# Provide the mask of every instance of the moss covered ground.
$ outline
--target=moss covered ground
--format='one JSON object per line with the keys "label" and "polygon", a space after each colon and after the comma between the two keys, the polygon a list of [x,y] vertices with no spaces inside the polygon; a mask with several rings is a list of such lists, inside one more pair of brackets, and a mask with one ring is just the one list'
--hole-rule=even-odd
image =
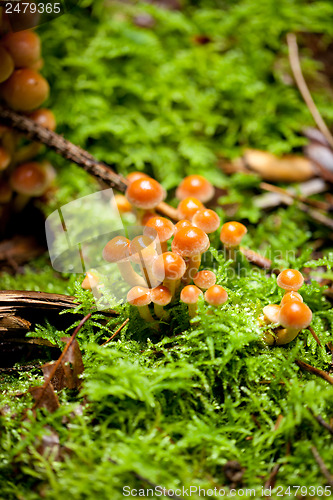
{"label": "moss covered ground", "polygon": [[[0,498],[32,500],[40,498],[122,499],[124,485],[137,490],[160,485],[169,489],[196,487],[206,489],[254,488],[259,498],[266,483],[273,484],[272,471],[278,469],[273,496],[329,497],[332,489],[313,455],[316,449],[332,473],[332,435],[315,417],[333,422],[333,385],[300,369],[295,360],[301,360],[329,373],[332,369],[332,353],[325,346],[333,341],[333,310],[320,280],[332,280],[333,246],[330,230],[312,221],[297,205],[264,211],[254,206],[253,197],[259,193],[259,178],[238,173],[227,178],[216,166],[218,157],[234,158],[246,145],[279,153],[299,151],[305,142],[301,129],[313,121],[290,77],[285,36],[290,30],[299,34],[304,71],[320,111],[330,125],[333,121],[332,93],[324,77],[324,66],[314,59],[305,39],[309,33],[320,37],[323,48],[333,42],[333,4],[328,0],[309,2],[304,0],[204,1],[186,2],[180,11],[171,11],[149,4],[111,4],[107,8],[100,2],[82,2],[82,7],[39,28],[43,43],[46,75],[52,90],[49,104],[56,114],[59,132],[103,160],[114,163],[123,175],[132,170],[144,170],[164,184],[173,203],[173,190],[186,173],[202,173],[229,194],[219,201],[239,203],[233,217],[249,227],[243,245],[271,257],[276,268],[306,269],[307,281],[300,292],[314,314],[312,325],[323,347],[318,345],[308,329],[287,346],[271,348],[264,344],[258,318],[264,306],[282,299],[275,277],[241,259],[239,273],[214,244],[206,266],[215,270],[231,299],[218,311],[200,302],[197,316],[190,325],[184,304],[172,308],[170,324],[161,324],[160,332],[152,331],[129,306],[117,306],[118,317],[101,326],[101,313],[94,313],[77,335],[85,367],[81,391],[59,391],[60,409],[53,414],[40,409],[35,418],[30,411],[22,421],[22,412],[33,405],[30,395],[17,396],[43,380],[39,369],[0,372]],[[22,275],[1,274],[1,289],[23,289],[76,295],[82,303],[73,313],[73,325],[65,334],[69,334],[93,304],[90,292],[81,290],[82,276],[55,274],[46,256],[27,264]],[[42,207],[46,214],[75,197],[94,192],[98,187],[84,172],[50,152],[46,154],[58,169],[58,189],[50,205]],[[44,322],[28,336],[41,337],[60,345],[64,333]],[[144,28],[134,25],[133,18],[145,13],[153,18],[154,27]],[[114,341],[101,345],[128,316],[131,320]],[[60,442],[46,452],[42,440],[56,435]],[[197,35],[209,37],[210,42],[203,45],[196,42]],[[315,252],[318,241],[324,241],[319,258]],[[218,207],[223,222],[229,217]]]}

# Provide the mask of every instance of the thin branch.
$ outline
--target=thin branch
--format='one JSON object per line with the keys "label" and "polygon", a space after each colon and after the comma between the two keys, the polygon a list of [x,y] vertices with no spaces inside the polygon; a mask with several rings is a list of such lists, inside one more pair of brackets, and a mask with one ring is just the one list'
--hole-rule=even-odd
{"label": "thin branch", "polygon": [[317,449],[315,446],[311,446],[311,451],[319,467],[329,486],[333,487],[333,477],[330,473],[326,466]]}
{"label": "thin branch", "polygon": [[324,371],[314,367],[300,360],[296,360],[295,363],[303,370],[316,375],[317,376],[323,379],[332,385],[333,385],[333,378],[329,374]]}
{"label": "thin branch", "polygon": [[331,133],[319,112],[315,104],[307,85],[303,75],[300,63],[296,35],[293,33],[289,33],[287,36],[287,41],[289,52],[289,58],[291,67],[296,83],[303,98],[308,108],[311,113],[313,118],[319,129],[325,137],[329,143],[332,148],[333,146],[333,137]]}
{"label": "thin branch", "polygon": [[321,210],[328,211],[332,210],[333,206],[329,203],[321,201],[311,199],[307,197],[300,195],[294,193],[288,190],[265,182],[261,182],[259,186],[263,190],[276,193],[282,196],[286,196],[298,201],[300,201],[306,204]]}
{"label": "thin branch", "polygon": [[56,371],[60,365],[63,359],[69,348],[73,342],[77,334],[85,323],[91,316],[93,314],[89,313],[81,320],[79,324],[74,331],[57,361],[56,362],[53,367],[45,381],[37,398],[32,408],[33,411],[37,407],[39,403],[51,381]]}
{"label": "thin branch", "polygon": [[319,415],[315,415],[311,408],[307,407],[308,410],[315,420],[323,427],[333,436],[333,428]]}
{"label": "thin branch", "polygon": [[[122,176],[116,173],[108,164],[99,161],[86,151],[80,147],[72,143],[59,134],[39,125],[35,122],[27,117],[0,105],[0,120],[5,124],[26,135],[30,140],[39,142],[45,145],[68,160],[75,163],[89,173],[107,185],[123,193],[125,192],[128,184],[127,180]],[[157,208],[158,212],[174,220],[179,220],[177,210],[165,203],[161,203]]]}
{"label": "thin branch", "polygon": [[308,328],[313,337],[317,343],[322,349],[323,347],[321,343],[320,340],[317,335],[313,328],[310,325]]}
{"label": "thin branch", "polygon": [[103,346],[107,344],[116,337],[117,334],[128,324],[129,320],[129,318],[127,318],[122,324],[113,334],[113,335],[102,344],[100,345]]}

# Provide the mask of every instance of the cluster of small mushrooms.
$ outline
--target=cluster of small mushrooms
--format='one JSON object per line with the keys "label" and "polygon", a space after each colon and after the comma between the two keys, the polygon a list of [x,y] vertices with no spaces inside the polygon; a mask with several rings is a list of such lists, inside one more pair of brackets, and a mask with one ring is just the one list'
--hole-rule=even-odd
{"label": "cluster of small mushrooms", "polygon": [[[216,283],[216,276],[213,271],[206,269],[200,270],[203,255],[210,246],[210,236],[220,228],[220,218],[215,211],[203,206],[213,198],[215,189],[210,182],[200,175],[190,175],[183,180],[175,192],[179,201],[177,209],[179,221],[175,224],[168,219],[157,214],[154,209],[164,200],[166,193],[162,186],[155,180],[142,172],[133,172],[127,176],[128,186],[125,196],[120,194],[115,196],[115,203],[121,215],[133,211],[143,229],[141,234],[130,240],[123,236],[116,236],[105,245],[102,255],[105,261],[116,264],[123,278],[131,288],[127,295],[127,302],[136,307],[141,317],[150,322],[160,319],[167,320],[169,315],[165,307],[179,300],[188,306],[189,315],[192,319],[196,315],[198,302],[200,295],[210,305],[216,308],[227,302],[228,294],[224,288]],[[289,301],[285,306],[265,306],[263,320],[264,324],[277,323],[282,327],[266,335],[265,340],[270,344],[281,344],[286,343],[296,336],[295,328],[299,330],[309,324],[311,317],[307,314],[307,321],[298,319],[309,309],[294,292],[284,297],[284,302]],[[223,224],[220,230],[220,239],[230,259],[235,259],[242,239],[248,229],[236,220]],[[290,282],[290,273],[302,276],[296,271],[286,270],[278,278],[279,285],[293,291],[296,285]],[[98,287],[99,277],[92,271],[88,271],[82,285],[84,289],[91,289]],[[281,312],[278,318],[270,313],[271,309]],[[156,234],[161,252],[157,253]],[[139,266],[140,272],[134,270],[135,265]]]}
{"label": "cluster of small mushrooms", "polygon": [[[49,86],[47,81],[39,72],[43,66],[43,60],[41,56],[41,43],[37,34],[31,29],[13,32],[4,12],[0,11],[0,100],[10,108],[23,113],[40,125],[54,131],[56,127],[55,117],[50,110],[40,107],[49,95]],[[54,168],[47,161],[34,161],[41,148],[40,144],[33,142],[27,142],[20,134],[5,126],[0,125],[0,211],[6,206],[10,205],[14,211],[20,211],[32,197],[40,197],[49,189],[55,178]]]}
{"label": "cluster of small mushrooms", "polygon": [[280,304],[269,304],[263,308],[263,315],[260,319],[262,324],[267,324],[269,328],[265,336],[265,341],[270,345],[283,345],[292,341],[298,334],[301,330],[309,326],[312,320],[312,311],[303,301],[302,297],[298,291],[302,286],[304,282],[304,278],[299,271],[292,269],[286,269],[279,274],[277,278],[277,283],[285,292]]}

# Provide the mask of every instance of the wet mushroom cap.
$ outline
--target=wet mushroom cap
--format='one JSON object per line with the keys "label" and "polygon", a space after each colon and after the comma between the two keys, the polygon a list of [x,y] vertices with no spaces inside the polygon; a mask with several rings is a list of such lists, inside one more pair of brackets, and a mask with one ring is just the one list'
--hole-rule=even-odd
{"label": "wet mushroom cap", "polygon": [[194,197],[188,197],[184,199],[178,204],[178,205],[177,209],[179,218],[181,219],[185,219],[192,220],[192,218],[197,211],[205,208],[201,201]]}
{"label": "wet mushroom cap", "polygon": [[243,237],[247,232],[247,228],[242,224],[236,221],[231,221],[223,224],[220,235],[220,239],[223,244],[228,247],[235,247],[239,245]]}
{"label": "wet mushroom cap", "polygon": [[90,271],[87,271],[87,272],[83,281],[82,280],[82,285],[81,285],[83,289],[90,289],[95,288],[98,284],[100,280],[96,274]]}
{"label": "wet mushroom cap", "polygon": [[193,217],[192,220],[193,225],[200,228],[208,234],[213,232],[217,230],[220,224],[220,219],[218,215],[215,211],[208,209],[201,209],[196,212]]}
{"label": "wet mushroom cap", "polygon": [[279,317],[281,309],[280,305],[274,304],[269,304],[263,308],[263,313],[265,317],[265,319],[267,319],[269,323],[279,323]]}
{"label": "wet mushroom cap", "polygon": [[202,292],[197,286],[193,285],[186,285],[182,290],[180,296],[180,300],[186,304],[196,304],[200,295],[202,295]]}
{"label": "wet mushroom cap", "polygon": [[130,184],[135,181],[141,179],[148,179],[151,177],[146,174],[142,172],[136,171],[129,173],[126,177],[127,180],[129,184]]}
{"label": "wet mushroom cap", "polygon": [[160,202],[162,202],[166,195],[164,188],[158,182],[153,179],[149,178],[142,178],[131,182],[126,191],[126,197],[131,204],[136,207],[146,210],[152,209],[156,207]]}
{"label": "wet mushroom cap", "polygon": [[304,281],[303,275],[297,270],[291,269],[286,269],[279,274],[277,278],[277,283],[280,288],[290,291],[297,291],[303,285]]}
{"label": "wet mushroom cap", "polygon": [[41,108],[29,114],[29,118],[36,122],[37,124],[46,128],[53,131],[56,129],[56,122],[55,117],[52,111],[48,109],[44,108]]}
{"label": "wet mushroom cap", "polygon": [[151,302],[151,290],[147,288],[139,286],[136,286],[129,290],[129,291],[127,295],[127,299],[128,303],[132,305],[137,307],[141,307],[149,305]]}
{"label": "wet mushroom cap", "polygon": [[203,253],[209,248],[210,244],[209,238],[205,232],[200,229],[196,227],[185,227],[180,230],[177,233],[174,237],[172,244],[172,251],[179,254],[183,257],[192,257]]}
{"label": "wet mushroom cap", "polygon": [[206,290],[216,284],[216,277],[215,273],[209,270],[203,270],[198,272],[197,272],[193,279],[194,284],[201,289],[205,289]]}
{"label": "wet mushroom cap", "polygon": [[130,253],[129,249],[130,241],[126,238],[122,236],[117,236],[109,241],[105,246],[103,250],[103,259],[109,262],[113,263],[128,260]]}
{"label": "wet mushroom cap", "polygon": [[11,175],[10,179],[10,183],[13,190],[21,194],[28,196],[41,196],[45,191],[48,186],[48,179],[45,171],[39,163],[35,162],[30,162],[22,164],[15,168]]}
{"label": "wet mushroom cap", "polygon": [[218,306],[224,304],[228,299],[228,295],[226,291],[222,286],[218,285],[213,285],[206,291],[204,297],[206,302],[207,302],[211,305]]}
{"label": "wet mushroom cap", "polygon": [[158,280],[162,281],[165,279],[173,280],[177,280],[181,278],[184,274],[186,270],[186,266],[185,262],[181,256],[175,253],[171,252],[166,252],[157,257],[154,262],[152,266],[152,271],[154,275]]}
{"label": "wet mushroom cap", "polygon": [[186,219],[182,219],[174,225],[174,234],[175,234],[181,229],[185,227],[193,227],[193,225],[190,221]]}
{"label": "wet mushroom cap", "polygon": [[161,306],[165,306],[169,304],[170,303],[172,299],[172,295],[170,291],[167,287],[163,285],[159,285],[151,290],[151,298],[153,303]]}
{"label": "wet mushroom cap", "polygon": [[130,243],[129,248],[130,254],[130,258],[134,263],[141,264],[143,260],[143,264],[150,264],[156,257],[156,248],[155,237],[151,235],[139,235],[134,238]]}
{"label": "wet mushroom cap", "polygon": [[214,197],[215,190],[211,183],[201,175],[192,175],[185,177],[179,186],[176,191],[176,197],[180,200],[193,196],[199,200],[204,203],[208,201]]}
{"label": "wet mushroom cap", "polygon": [[298,300],[294,301],[289,301],[284,305],[282,306],[279,317],[279,321],[282,326],[289,329],[296,329],[300,330],[309,326],[312,320],[312,312],[308,306]]}
{"label": "wet mushroom cap", "polygon": [[16,67],[26,67],[30,66],[38,60],[41,56],[41,44],[38,36],[33,30],[24,30],[20,31],[7,33],[1,40],[2,43],[13,59],[14,63]]}
{"label": "wet mushroom cap", "polygon": [[174,225],[170,220],[163,217],[157,216],[153,216],[155,217],[150,218],[146,224],[144,231],[144,234],[152,234],[154,235],[157,231],[157,235],[161,243],[162,243],[170,239],[174,233]]}
{"label": "wet mushroom cap", "polygon": [[286,292],[282,299],[280,305],[282,306],[286,303],[291,300],[297,300],[301,302],[303,302],[303,298],[299,293],[294,291]]}
{"label": "wet mushroom cap", "polygon": [[113,198],[109,201],[111,201],[111,206],[113,207],[115,206],[118,210],[120,214],[132,212],[132,206],[124,195],[120,194],[115,194]]}

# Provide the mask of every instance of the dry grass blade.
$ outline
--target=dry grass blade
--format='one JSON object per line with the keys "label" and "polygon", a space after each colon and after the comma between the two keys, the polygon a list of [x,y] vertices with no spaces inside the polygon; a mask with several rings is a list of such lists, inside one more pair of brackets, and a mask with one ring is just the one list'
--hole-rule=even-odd
{"label": "dry grass blade", "polygon": [[325,137],[332,148],[333,148],[333,137],[331,133],[319,112],[314,102],[303,75],[300,63],[298,49],[297,40],[295,34],[289,33],[287,36],[287,42],[289,50],[289,57],[291,68],[293,72],[296,83],[303,98],[311,113],[313,118],[319,129]]}
{"label": "dry grass blade", "polygon": [[113,334],[113,335],[102,344],[101,345],[103,346],[107,344],[116,337],[124,327],[128,324],[129,320],[129,318],[127,318],[122,324]]}
{"label": "dry grass blade", "polygon": [[329,486],[333,487],[333,477],[330,473],[326,466],[317,449],[315,446],[311,446],[311,451],[319,467]]}
{"label": "dry grass blade", "polygon": [[309,407],[307,408],[311,414],[322,427],[324,427],[333,437],[333,428],[319,415],[315,415],[313,411]]}
{"label": "dry grass blade", "polygon": [[324,371],[314,367],[300,360],[296,360],[295,363],[303,370],[316,375],[317,376],[323,379],[332,385],[333,385],[333,378],[329,374]]}
{"label": "dry grass blade", "polygon": [[323,347],[321,343],[320,340],[314,330],[310,325],[308,328],[313,337],[317,343],[322,349]]}

